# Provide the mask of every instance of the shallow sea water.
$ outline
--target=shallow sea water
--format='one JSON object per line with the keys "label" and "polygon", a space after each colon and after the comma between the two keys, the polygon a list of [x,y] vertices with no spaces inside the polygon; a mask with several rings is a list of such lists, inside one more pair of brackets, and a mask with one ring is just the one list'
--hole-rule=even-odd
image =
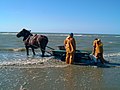
{"label": "shallow sea water", "polygon": [[[60,60],[55,58],[47,53],[46,52],[46,57],[42,58],[40,50],[36,50],[36,56],[33,56],[31,51],[29,56],[27,58],[26,54],[23,42],[22,43],[22,38],[16,38],[16,33],[0,33],[0,90],[98,90],[120,90],[120,85],[119,87],[120,79],[120,68],[118,67],[104,67],[88,66],[72,65],[68,65],[64,62],[60,61]],[[99,35],[79,34],[75,34],[75,37],[77,45],[77,49],[80,50],[84,50],[91,51],[92,49],[92,42],[96,37],[100,38],[103,42],[104,46],[104,55],[105,59],[113,63],[119,64],[120,62],[120,51],[119,47],[120,43],[119,41],[120,35]],[[63,45],[63,41],[66,37],[69,34],[62,34],[64,33],[59,34],[51,33],[41,33],[47,35],[49,39],[49,41],[48,46],[53,47],[51,48],[57,49],[57,45]],[[46,50],[50,51],[48,48]]]}

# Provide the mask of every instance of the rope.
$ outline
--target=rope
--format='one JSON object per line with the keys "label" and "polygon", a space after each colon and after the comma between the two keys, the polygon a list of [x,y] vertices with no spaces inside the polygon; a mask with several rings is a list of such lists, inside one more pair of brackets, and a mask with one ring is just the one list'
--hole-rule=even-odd
{"label": "rope", "polygon": [[50,49],[54,50],[56,50],[48,46],[45,46]]}
{"label": "rope", "polygon": [[[41,48],[42,47],[39,46],[40,49],[50,54],[50,55],[54,55],[50,52],[52,51],[47,51]],[[38,48],[38,47],[38,46],[34,45],[31,46],[33,46],[37,48]],[[46,45],[46,47],[47,47],[47,46]]]}

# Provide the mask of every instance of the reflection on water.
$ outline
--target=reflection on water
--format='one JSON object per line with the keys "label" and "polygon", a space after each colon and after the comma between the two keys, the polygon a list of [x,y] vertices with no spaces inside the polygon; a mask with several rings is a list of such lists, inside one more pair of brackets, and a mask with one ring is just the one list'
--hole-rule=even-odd
{"label": "reflection on water", "polygon": [[[64,90],[80,90],[78,89],[85,90],[91,90],[91,89],[100,87],[102,79],[102,70],[101,69],[99,70],[91,68],[85,67],[87,68],[83,67],[79,67],[73,66],[75,67],[69,67],[64,70],[66,70],[65,73],[66,71],[65,77],[68,81],[64,84],[67,84],[65,88],[67,88]],[[96,86],[98,87],[95,87]]]}
{"label": "reflection on water", "polygon": [[[62,67],[58,67],[34,68],[15,68],[5,67],[0,69],[0,90],[19,90],[25,88],[28,90],[98,90],[110,90],[111,87],[116,90],[116,89],[120,89],[119,85],[117,83],[119,83],[120,81],[120,76],[119,78],[120,71],[119,73],[118,68],[108,69],[97,68],[81,66],[69,65],[71,66]],[[115,73],[111,73],[111,70],[117,72]],[[115,87],[111,86],[115,84],[116,82],[116,84]],[[108,78],[109,75],[112,78]],[[112,82],[109,80],[112,79]],[[115,75],[116,77],[113,76]],[[106,71],[107,69],[107,73]]]}

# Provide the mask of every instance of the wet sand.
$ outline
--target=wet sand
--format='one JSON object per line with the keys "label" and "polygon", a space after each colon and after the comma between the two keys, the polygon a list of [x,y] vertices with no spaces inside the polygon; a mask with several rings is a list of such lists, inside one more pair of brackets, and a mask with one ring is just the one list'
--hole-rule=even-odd
{"label": "wet sand", "polygon": [[9,66],[1,66],[0,69],[0,90],[120,90],[120,85],[119,87],[120,79],[120,68],[100,68],[88,66],[72,65],[68,65],[63,62],[54,60],[52,61],[50,60],[49,62],[45,63],[40,63],[36,65],[29,65],[13,66],[15,65]]}

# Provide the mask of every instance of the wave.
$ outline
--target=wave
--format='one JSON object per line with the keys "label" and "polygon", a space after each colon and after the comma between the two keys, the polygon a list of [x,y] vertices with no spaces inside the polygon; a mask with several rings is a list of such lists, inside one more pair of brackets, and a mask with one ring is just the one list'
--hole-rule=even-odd
{"label": "wave", "polygon": [[57,60],[56,61],[52,55],[51,57],[47,57],[36,59],[29,58],[25,60],[11,61],[6,61],[0,62],[0,68],[8,67],[17,68],[44,68],[53,67],[57,67],[62,68],[67,66],[69,66],[64,63],[64,62]]}
{"label": "wave", "polygon": [[9,66],[18,65],[30,65],[39,64],[43,62],[45,62],[50,59],[52,58],[44,58],[37,60],[39,59],[29,59],[31,58],[23,60],[22,59],[18,59],[18,61],[6,61],[0,62],[0,65],[8,65],[6,66],[11,65]]}
{"label": "wave", "polygon": [[111,43],[116,43],[111,41],[107,43],[113,44]]}
{"label": "wave", "polygon": [[0,35],[16,35],[18,33],[14,32],[0,32]]}
{"label": "wave", "polygon": [[25,51],[25,48],[0,48],[0,51],[13,51],[17,52],[21,51]]}
{"label": "wave", "polygon": [[61,34],[57,33],[53,33],[49,34],[45,34],[43,35],[50,36],[66,36],[67,38],[68,34],[63,34],[59,33]]}
{"label": "wave", "polygon": [[118,56],[120,56],[120,52],[116,53],[110,53],[103,56],[109,57]]}
{"label": "wave", "polygon": [[119,38],[120,36],[114,36]]}
{"label": "wave", "polygon": [[[63,36],[67,37],[69,34],[70,33],[44,33],[44,35],[49,36]],[[76,33],[73,35],[77,37],[80,36],[80,37],[83,36],[94,36],[92,35],[80,34]],[[39,34],[39,33],[38,32],[38,34]],[[42,33],[41,32],[41,34],[42,34]]]}
{"label": "wave", "polygon": [[[32,34],[37,34],[49,36],[68,36],[70,34],[62,33],[34,33]],[[18,33],[16,32],[0,32],[0,35],[16,35]],[[84,36],[81,34],[74,34],[74,36]]]}

